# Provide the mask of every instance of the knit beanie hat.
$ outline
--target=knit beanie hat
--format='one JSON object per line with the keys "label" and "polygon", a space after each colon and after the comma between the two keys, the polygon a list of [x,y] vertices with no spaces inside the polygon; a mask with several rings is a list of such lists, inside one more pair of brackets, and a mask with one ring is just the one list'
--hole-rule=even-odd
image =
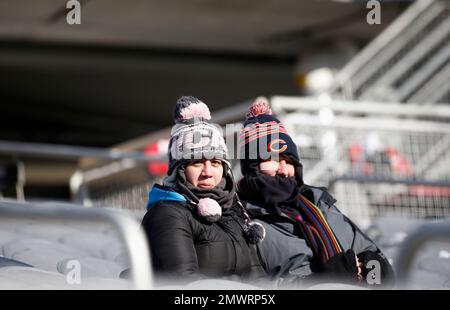
{"label": "knit beanie hat", "polygon": [[231,166],[228,160],[228,149],[222,136],[221,129],[208,122],[211,118],[210,112],[208,106],[197,98],[190,96],[182,96],[177,101],[174,111],[174,115],[175,125],[172,129],[168,152],[169,158],[169,169],[168,174],[170,175],[181,165],[193,159],[219,159],[230,167]]}
{"label": "knit beanie hat", "polygon": [[291,158],[296,166],[301,166],[296,144],[293,141],[280,121],[273,115],[267,98],[263,97],[258,97],[253,103],[249,109],[240,137],[240,162],[242,175],[246,175],[250,170],[251,165],[270,158],[277,159],[282,155]]}

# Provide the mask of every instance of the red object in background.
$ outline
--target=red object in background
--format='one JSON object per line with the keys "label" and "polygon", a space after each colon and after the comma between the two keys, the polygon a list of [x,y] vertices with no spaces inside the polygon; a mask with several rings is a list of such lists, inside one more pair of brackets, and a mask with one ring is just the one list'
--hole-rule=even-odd
{"label": "red object in background", "polygon": [[359,144],[355,143],[355,144],[350,145],[348,149],[348,153],[350,160],[352,164],[361,164],[361,172],[365,175],[372,175],[374,174],[374,170],[373,165],[365,161],[364,155],[364,151],[363,147]]}
{"label": "red object in background", "polygon": [[352,163],[356,163],[361,161],[362,160],[363,150],[362,146],[359,144],[355,144],[357,143],[350,145],[348,149],[348,154],[350,159]]}
{"label": "red object in background", "polygon": [[[400,176],[409,177],[413,176],[413,171],[411,166],[408,161],[399,151],[394,148],[390,146],[386,146],[379,152],[386,154],[389,161],[389,166],[391,171],[393,175]],[[359,164],[362,173],[366,175],[372,175],[375,173],[375,169],[373,163],[369,162],[370,158],[366,158],[367,155],[362,145],[357,143],[354,143],[348,147],[348,155],[352,164],[354,165]]]}
{"label": "red object in background", "polygon": [[397,150],[389,146],[388,145],[385,149],[386,152],[390,161],[390,165],[392,170],[394,174],[399,175],[408,176],[412,176],[413,174],[412,169],[410,165],[404,156]]}
{"label": "red object in background", "polygon": [[409,186],[409,193],[410,195],[426,197],[443,197],[450,198],[450,187],[441,186],[419,185],[412,185],[414,186]]}
{"label": "red object in background", "polygon": [[364,154],[364,150],[360,143],[353,143],[355,144],[351,144],[348,148],[348,158],[349,156],[351,162],[355,165],[357,164],[361,164],[360,168],[362,173],[366,175],[372,175],[374,172],[373,165],[365,161]]}
{"label": "red object in background", "polygon": [[[147,164],[147,169],[148,173],[152,176],[159,177],[166,175],[168,171],[168,165],[167,161],[152,161]],[[144,148],[144,153],[149,156],[155,156],[160,155],[167,152],[167,148],[166,146],[163,150],[162,148],[167,145],[166,141],[164,140],[159,140],[158,142],[152,143],[148,145]]]}

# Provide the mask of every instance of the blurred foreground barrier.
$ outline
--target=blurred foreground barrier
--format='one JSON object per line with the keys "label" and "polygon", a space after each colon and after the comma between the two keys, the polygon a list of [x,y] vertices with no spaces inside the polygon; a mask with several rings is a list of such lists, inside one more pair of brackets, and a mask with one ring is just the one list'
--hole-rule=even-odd
{"label": "blurred foreground barrier", "polygon": [[444,221],[446,222],[432,223],[424,225],[410,235],[404,242],[396,262],[396,273],[398,281],[398,288],[407,288],[407,284],[410,277],[411,268],[417,253],[427,242],[436,241],[443,241],[450,242],[450,221]]}
{"label": "blurred foreground barrier", "polygon": [[110,224],[119,232],[120,237],[125,244],[128,252],[133,285],[135,289],[153,289],[153,276],[147,242],[143,233],[139,225],[136,221],[129,217],[116,211],[103,209],[68,208],[62,204],[53,206],[41,206],[37,207],[30,203],[0,202],[0,220],[30,220],[42,222],[55,223],[67,221],[74,221],[84,223],[98,224],[99,222]]}

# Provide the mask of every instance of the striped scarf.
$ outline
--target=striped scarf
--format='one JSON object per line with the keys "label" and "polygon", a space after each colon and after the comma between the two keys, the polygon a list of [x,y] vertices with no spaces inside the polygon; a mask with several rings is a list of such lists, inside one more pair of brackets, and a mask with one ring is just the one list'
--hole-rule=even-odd
{"label": "striped scarf", "polygon": [[342,252],[342,248],[327,221],[318,207],[301,194],[298,194],[297,199],[297,203],[295,207],[290,206],[283,208],[283,212],[292,219],[300,224],[308,244],[313,251],[315,257],[320,259],[323,264],[324,264],[333,256]]}
{"label": "striped scarf", "polygon": [[315,258],[322,263],[326,263],[331,257],[342,252],[342,248],[320,209],[314,204],[306,198],[294,176],[286,178],[277,176],[267,176],[255,170],[255,173],[247,175],[238,183],[238,193],[242,199],[249,202],[262,207],[272,214],[284,214],[298,223],[302,231],[308,245],[312,250]]}

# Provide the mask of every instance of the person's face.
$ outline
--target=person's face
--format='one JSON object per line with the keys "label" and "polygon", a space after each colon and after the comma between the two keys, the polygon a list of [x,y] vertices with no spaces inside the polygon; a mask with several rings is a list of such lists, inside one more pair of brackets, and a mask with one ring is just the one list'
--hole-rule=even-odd
{"label": "person's face", "polygon": [[194,161],[190,163],[186,166],[185,172],[187,181],[196,187],[207,189],[211,189],[219,184],[223,176],[223,167],[221,161],[213,159],[214,160],[202,160]]}
{"label": "person's face", "polygon": [[280,156],[279,160],[273,160],[273,159],[262,162],[259,165],[260,171],[265,174],[270,176],[274,176],[291,177],[295,175],[295,170],[291,160],[287,158],[281,157]]}

